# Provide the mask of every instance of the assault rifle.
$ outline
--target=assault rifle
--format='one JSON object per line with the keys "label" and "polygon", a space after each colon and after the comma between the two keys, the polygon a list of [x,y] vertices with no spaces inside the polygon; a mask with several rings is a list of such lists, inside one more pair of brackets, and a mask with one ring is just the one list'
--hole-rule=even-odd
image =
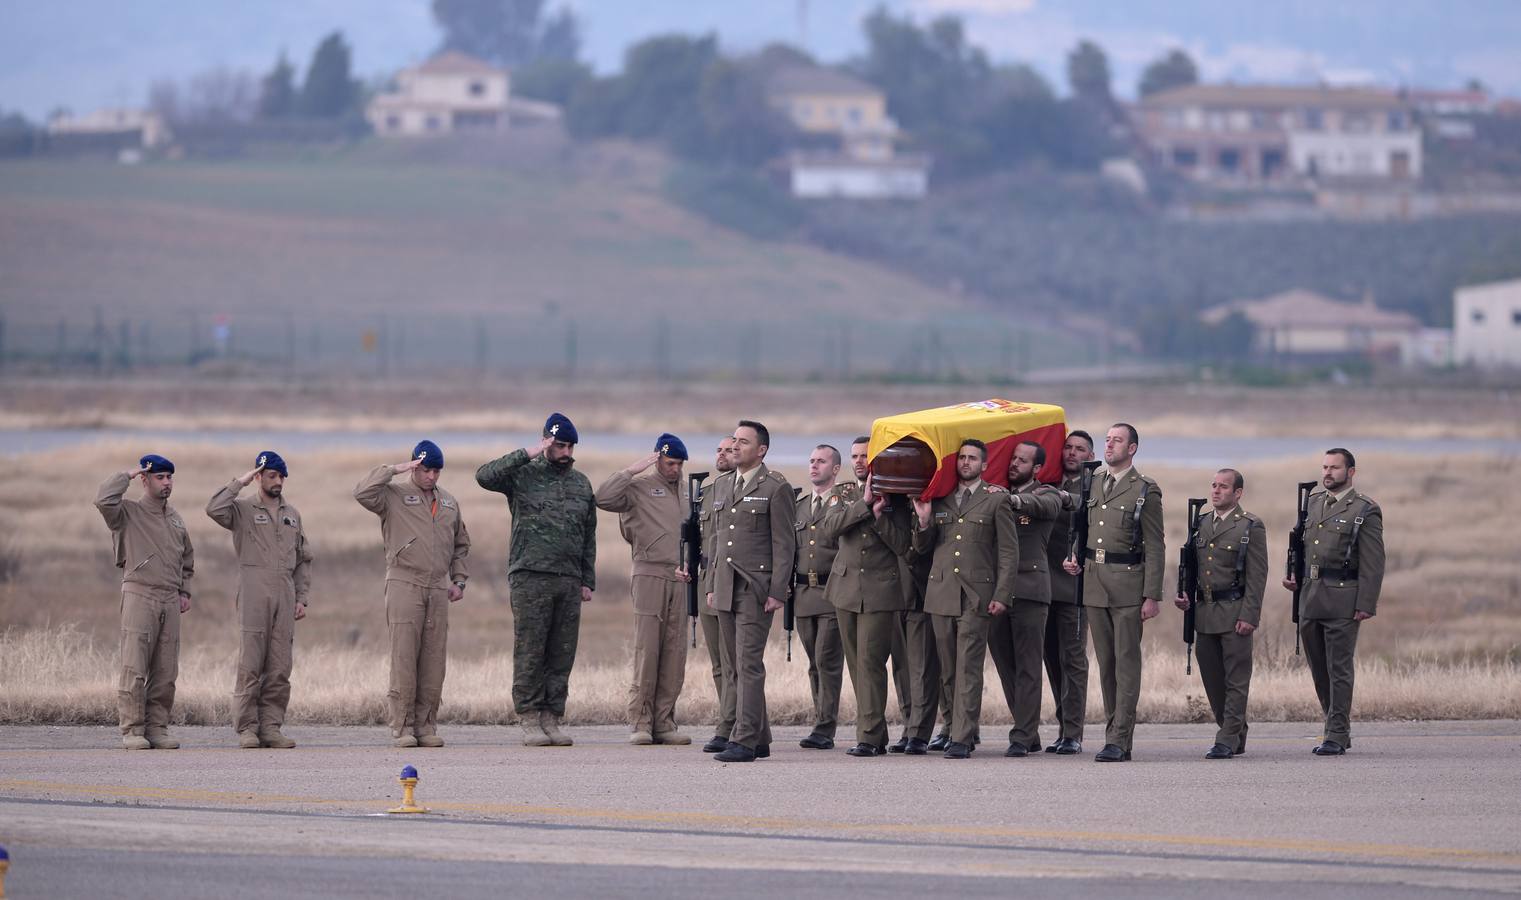
{"label": "assault rifle", "polygon": [[1297,511],[1296,523],[1289,533],[1286,574],[1294,583],[1292,594],[1291,620],[1295,627],[1295,650],[1296,656],[1300,654],[1300,644],[1301,640],[1299,631],[1301,595],[1304,588],[1306,555],[1304,538],[1309,510],[1309,498],[1317,482],[1298,482]]}
{"label": "assault rifle", "polygon": [[[789,565],[788,588],[783,610],[783,627],[786,634],[786,661],[790,662],[792,658],[792,640],[795,627],[795,597],[797,585],[796,550]],[[801,487],[793,487],[794,509],[803,492]]]}
{"label": "assault rifle", "polygon": [[687,613],[691,620],[691,639],[693,649],[697,646],[698,618],[701,612],[701,596],[699,572],[703,565],[703,555],[701,525],[703,491],[702,482],[709,476],[707,472],[689,473],[689,512],[681,527],[680,556],[688,575],[686,587]]}
{"label": "assault rifle", "polygon": [[1207,502],[1204,498],[1190,498],[1187,503],[1187,537],[1179,552],[1178,587],[1179,594],[1187,599],[1188,604],[1183,617],[1183,640],[1186,646],[1186,657],[1185,674],[1191,674],[1191,663],[1195,641],[1196,612],[1200,596],[1198,554],[1195,541],[1198,536],[1202,511]]}

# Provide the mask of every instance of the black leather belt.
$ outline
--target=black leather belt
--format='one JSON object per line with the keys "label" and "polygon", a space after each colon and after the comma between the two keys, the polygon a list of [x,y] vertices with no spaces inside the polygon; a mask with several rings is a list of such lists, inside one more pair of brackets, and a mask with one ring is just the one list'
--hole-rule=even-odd
{"label": "black leather belt", "polygon": [[798,573],[795,580],[796,584],[811,587],[817,587],[824,586],[827,582],[829,576],[828,573]]}
{"label": "black leather belt", "polygon": [[1117,553],[1089,548],[1086,552],[1086,558],[1102,564],[1135,565],[1144,562],[1144,554],[1140,552]]}
{"label": "black leather belt", "polygon": [[1212,590],[1204,594],[1206,600],[1213,602],[1224,602],[1237,600],[1245,597],[1245,588],[1235,586],[1218,589]]}
{"label": "black leather belt", "polygon": [[1347,568],[1333,569],[1310,564],[1308,576],[1310,580],[1354,580],[1358,577],[1359,569],[1355,567]]}

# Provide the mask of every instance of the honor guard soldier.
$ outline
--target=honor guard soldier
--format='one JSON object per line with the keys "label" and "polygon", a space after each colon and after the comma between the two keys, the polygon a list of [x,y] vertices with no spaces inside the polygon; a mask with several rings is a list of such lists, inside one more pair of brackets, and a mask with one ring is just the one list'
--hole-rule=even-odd
{"label": "honor guard soldier", "polygon": [[[1086,712],[1088,665],[1085,616],[1076,590],[1078,578],[1063,569],[1063,562],[1071,550],[1071,529],[1075,512],[1065,512],[1054,521],[1048,545],[1048,558],[1052,601],[1047,618],[1044,660],[1053,698],[1059,734],[1057,740],[1045,748],[1045,752],[1073,756],[1081,752]],[[1085,431],[1075,430],[1067,435],[1062,454],[1063,478],[1059,486],[1074,504],[1080,497],[1082,464],[1094,458],[1092,437]]]}
{"label": "honor guard soldier", "polygon": [[[449,605],[463,597],[468,575],[470,540],[457,499],[437,484],[445,458],[436,443],[426,439],[415,446],[409,462],[375,467],[354,489],[356,502],[380,518],[387,563],[385,578],[386,617],[390,641],[390,668],[388,694],[388,718],[395,747],[443,747],[436,720],[446,668]],[[405,482],[394,483],[396,475],[407,474]]]}
{"label": "honor guard soldier", "polygon": [[[1382,514],[1379,505],[1352,486],[1356,472],[1354,454],[1344,448],[1333,448],[1323,458],[1321,487],[1311,495],[1305,540],[1306,582],[1302,590],[1300,631],[1315,688],[1325,717],[1323,740],[1312,752],[1322,756],[1343,755],[1350,746],[1350,712],[1353,694],[1355,649],[1360,625],[1375,615],[1385,566]],[[1296,583],[1290,577],[1283,584],[1292,591]]]}
{"label": "honor guard soldier", "polygon": [[[113,536],[115,566],[123,571],[122,586],[118,716],[125,749],[178,749],[179,743],[168,731],[175,694],[179,651],[180,617],[192,607],[188,586],[194,572],[192,544],[183,519],[168,502],[173,489],[175,465],[163,456],[152,454],[141,457],[138,468],[114,474],[101,485],[95,503]],[[123,499],[132,479],[141,478],[143,489],[139,499]]]}
{"label": "honor guard soldier", "polygon": [[829,750],[834,747],[844,663],[840,629],[834,606],[826,599],[827,585],[838,548],[836,540],[820,530],[825,514],[833,507],[856,497],[853,484],[836,484],[843,459],[836,447],[822,443],[814,449],[809,460],[810,490],[801,493],[796,502],[797,545],[795,566],[794,613],[798,633],[809,661],[809,680],[814,709],[814,722],[810,733],[798,743],[805,749]]}
{"label": "honor guard soldier", "polygon": [[[1207,759],[1228,759],[1245,752],[1248,727],[1246,715],[1252,670],[1253,634],[1259,623],[1268,565],[1265,528],[1260,518],[1240,508],[1245,480],[1239,471],[1225,467],[1215,474],[1210,487],[1210,509],[1189,527],[1194,533],[1199,604],[1195,612],[1196,649],[1201,677],[1218,729],[1213,745],[1206,754]],[[1180,592],[1175,605],[1186,611],[1191,601]]]}
{"label": "honor guard soldier", "polygon": [[[311,548],[305,536],[299,511],[286,500],[283,490],[289,469],[281,456],[270,449],[257,455],[254,468],[225,485],[209,501],[205,512],[216,523],[231,532],[239,567],[236,608],[240,639],[233,691],[233,720],[243,749],[292,749],[296,743],[281,732],[290,695],[294,624],[306,615],[310,590]],[[257,480],[259,487],[254,497],[238,497],[241,490]]]}
{"label": "honor guard soldier", "polygon": [[[732,689],[732,679],[727,678],[723,660],[724,654],[716,610],[708,602],[702,602],[699,619],[708,653],[717,702],[718,716],[713,737],[701,748],[708,753],[720,753],[727,749],[735,718],[735,699]],[[717,484],[733,471],[734,440],[731,435],[720,440],[716,450],[714,469],[716,473],[715,480],[703,491],[701,521],[704,566],[701,576],[701,596],[705,598],[712,593],[712,573],[716,550],[717,533],[715,529]]]}

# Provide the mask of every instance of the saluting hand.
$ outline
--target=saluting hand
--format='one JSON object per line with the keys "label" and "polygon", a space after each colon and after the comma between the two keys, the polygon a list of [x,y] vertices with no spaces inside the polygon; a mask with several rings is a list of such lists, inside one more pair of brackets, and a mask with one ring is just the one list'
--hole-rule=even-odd
{"label": "saluting hand", "polygon": [[659,457],[659,452],[652,452],[641,460],[629,466],[625,471],[631,475],[637,475],[648,469],[658,461]]}
{"label": "saluting hand", "polygon": [[238,478],[239,482],[245,486],[249,485],[263,471],[264,466],[261,464]]}
{"label": "saluting hand", "polygon": [[146,477],[150,471],[148,467],[144,466],[140,466],[137,470],[128,470],[129,481],[135,478],[141,477],[146,482]]}
{"label": "saluting hand", "polygon": [[403,474],[414,470],[422,464],[422,460],[420,459],[412,459],[406,462],[393,465],[392,467],[394,474]]}
{"label": "saluting hand", "polygon": [[537,446],[525,448],[527,455],[530,460],[542,455],[554,442],[554,437],[550,435],[543,435]]}

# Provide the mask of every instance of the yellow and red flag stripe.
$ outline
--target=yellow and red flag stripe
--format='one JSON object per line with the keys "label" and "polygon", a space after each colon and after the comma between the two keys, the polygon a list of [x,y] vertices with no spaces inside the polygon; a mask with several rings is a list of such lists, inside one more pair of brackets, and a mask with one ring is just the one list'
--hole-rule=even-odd
{"label": "yellow and red flag stripe", "polygon": [[957,483],[956,455],[964,439],[974,438],[986,443],[989,452],[983,480],[1006,487],[1009,461],[1017,444],[1028,440],[1039,444],[1046,450],[1046,462],[1037,473],[1037,479],[1047,483],[1058,483],[1062,477],[1061,454],[1066,437],[1065,411],[1060,406],[1012,401],[995,398],[885,417],[875,420],[871,430],[868,454],[873,461],[885,448],[904,438],[916,438],[930,447],[939,463],[935,474],[920,499],[928,500],[949,495]]}

